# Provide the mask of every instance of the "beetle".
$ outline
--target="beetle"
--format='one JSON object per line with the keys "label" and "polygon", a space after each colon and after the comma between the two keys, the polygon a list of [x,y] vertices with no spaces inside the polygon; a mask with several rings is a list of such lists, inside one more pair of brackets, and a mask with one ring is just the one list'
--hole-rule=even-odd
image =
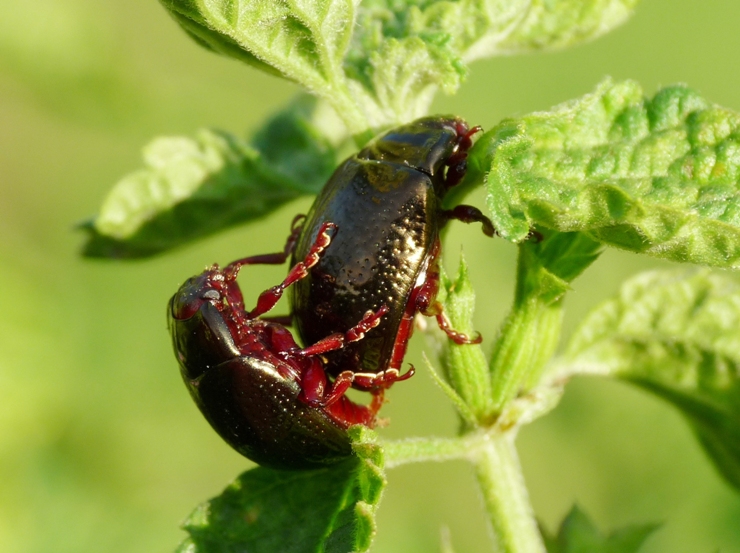
{"label": "beetle", "polygon": [[413,366],[403,375],[400,371],[416,313],[435,317],[440,328],[457,344],[480,343],[480,335],[471,338],[452,329],[436,297],[439,284],[440,229],[450,219],[481,223],[485,235],[494,236],[493,223],[475,207],[460,205],[450,210],[443,209],[442,201],[447,191],[461,181],[465,173],[467,153],[472,145],[472,136],[480,130],[457,117],[436,116],[423,118],[388,131],[340,165],[317,197],[305,220],[293,253],[294,260],[306,255],[327,220],[337,225],[337,233],[330,247],[291,292],[292,315],[299,335],[308,344],[350,327],[364,312],[386,305],[389,311],[372,335],[361,341],[327,354],[326,369],[331,375],[353,370],[362,374],[352,381],[355,388],[375,390],[413,375]]}
{"label": "beetle", "polygon": [[344,395],[356,376],[356,371],[345,371],[327,378],[322,355],[363,339],[366,333],[374,329],[389,309],[385,306],[361,314],[357,323],[345,332],[331,334],[305,348],[298,347],[289,330],[274,320],[261,317],[274,306],[288,287],[304,278],[321,257],[331,242],[337,226],[330,222],[322,224],[301,262],[294,263],[284,281],[261,294],[254,309],[247,311],[236,279],[242,266],[256,264],[278,264],[287,261],[300,230],[295,219],[284,252],[243,258],[222,268],[214,265],[184,283],[171,299],[168,306],[168,325],[183,379],[192,397],[207,420],[222,438],[241,454],[262,465],[278,468],[311,468],[339,461],[352,453],[346,428],[354,424],[374,425],[376,414],[383,401],[382,394],[374,393],[368,406],[357,404]]}

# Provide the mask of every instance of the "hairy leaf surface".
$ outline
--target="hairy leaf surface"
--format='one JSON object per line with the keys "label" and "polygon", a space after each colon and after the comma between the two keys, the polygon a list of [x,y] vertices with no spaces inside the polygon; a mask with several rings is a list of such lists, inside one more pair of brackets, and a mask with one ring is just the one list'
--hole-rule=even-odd
{"label": "hairy leaf surface", "polygon": [[374,435],[369,430],[357,428],[350,430],[358,441],[355,446],[357,455],[339,464],[318,470],[302,471],[273,470],[260,467],[245,472],[219,496],[199,506],[182,525],[190,535],[177,550],[183,553],[206,553],[248,551],[252,553],[341,553],[367,551],[375,532],[374,513],[385,485],[382,452],[374,442]]}
{"label": "hairy leaf surface", "polygon": [[484,181],[488,192],[488,204],[496,229],[505,237],[516,242],[525,238],[534,225],[561,231],[580,231],[603,243],[623,249],[679,261],[726,267],[740,267],[740,114],[711,104],[685,86],[671,86],[660,91],[651,99],[646,99],[635,82],[614,83],[607,80],[593,93],[548,111],[504,121],[477,141],[470,155],[469,184]]}

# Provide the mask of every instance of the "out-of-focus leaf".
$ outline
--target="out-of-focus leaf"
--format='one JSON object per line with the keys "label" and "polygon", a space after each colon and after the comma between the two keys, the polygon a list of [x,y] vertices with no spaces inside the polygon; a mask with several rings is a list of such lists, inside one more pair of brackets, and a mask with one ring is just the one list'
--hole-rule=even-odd
{"label": "out-of-focus leaf", "polygon": [[740,488],[740,284],[732,277],[703,270],[686,271],[659,271],[642,274],[625,283],[618,297],[608,301],[593,311],[583,322],[572,338],[562,359],[558,361],[559,373],[591,373],[615,376],[636,384],[658,395],[677,407],[688,420],[711,458],[723,476],[736,488]]}
{"label": "out-of-focus leaf", "polygon": [[374,442],[373,434],[365,429],[353,428],[351,433],[357,442],[355,448],[357,455],[337,465],[313,471],[280,471],[259,467],[244,473],[219,496],[199,506],[184,523],[184,528],[190,535],[179,547],[179,552],[204,553],[247,551],[251,553],[342,553],[367,551],[375,532],[374,513],[385,485],[382,452]]}
{"label": "out-of-focus leaf", "polygon": [[271,120],[256,135],[252,146],[237,138],[221,131],[201,130],[194,139],[182,137],[156,139],[144,149],[144,168],[126,176],[114,186],[102,206],[99,215],[84,226],[90,235],[83,254],[92,257],[134,258],[157,254],[232,226],[264,216],[284,203],[301,195],[317,193],[326,181],[337,163],[338,144],[343,132],[332,126],[332,121],[341,128],[341,124],[315,98],[304,96]]}
{"label": "out-of-focus leaf", "polygon": [[547,553],[637,553],[647,538],[657,529],[658,525],[652,524],[632,525],[613,532],[608,535],[604,535],[578,506],[574,505],[570,512],[562,522],[557,535],[551,536],[543,532]]}
{"label": "out-of-focus leaf", "polygon": [[544,112],[504,121],[480,139],[470,153],[469,185],[485,181],[488,194],[488,204],[495,227],[505,237],[516,242],[525,238],[534,225],[561,231],[581,231],[606,244],[628,250],[679,261],[726,267],[740,266],[740,114],[711,104],[683,85],[664,88],[651,99],[644,99],[640,87],[633,82],[613,83],[607,79],[592,94]]}
{"label": "out-of-focus leaf", "polygon": [[536,0],[529,3],[525,15],[515,23],[507,34],[491,37],[489,45],[482,41],[481,46],[471,51],[469,58],[522,53],[543,50],[554,50],[571,46],[594,39],[612,30],[626,21],[631,15],[639,0],[560,0],[556,1],[544,0]]}

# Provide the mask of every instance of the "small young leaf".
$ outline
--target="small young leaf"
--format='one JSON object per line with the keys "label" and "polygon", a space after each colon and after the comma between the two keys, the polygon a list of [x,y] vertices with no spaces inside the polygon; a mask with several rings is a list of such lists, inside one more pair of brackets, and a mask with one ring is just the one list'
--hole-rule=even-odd
{"label": "small young leaf", "polygon": [[199,506],[184,523],[183,527],[190,535],[180,547],[180,551],[192,553],[214,553],[244,551],[255,553],[346,553],[352,551],[367,551],[375,532],[374,511],[380,499],[385,480],[382,470],[382,453],[377,445],[368,442],[360,445],[359,455],[334,466],[312,471],[281,471],[259,467],[244,473],[219,496]]}
{"label": "small young leaf", "polygon": [[556,536],[549,536],[543,531],[543,535],[548,553],[636,553],[650,535],[657,529],[658,525],[654,524],[633,525],[613,532],[606,537],[578,506],[574,505],[570,512],[563,521]]}
{"label": "small young leaf", "polygon": [[400,38],[389,37],[379,41],[375,49],[366,45],[356,58],[350,57],[345,66],[349,79],[346,84],[368,118],[369,125],[374,128],[410,121],[426,114],[436,91],[440,88],[451,94],[456,91],[465,74],[465,69],[458,57],[452,53],[444,42],[440,43],[415,36]]}
{"label": "small young leaf", "polygon": [[114,186],[103,204],[99,216],[83,226],[90,234],[83,255],[94,257],[136,258],[157,254],[232,226],[264,216],[284,203],[301,195],[315,193],[322,187],[337,163],[338,150],[336,144],[343,133],[335,128],[342,125],[314,97],[302,96],[274,118],[256,135],[252,146],[222,131],[201,130],[195,139],[180,137],[155,139],[144,150],[145,168],[126,176]]}
{"label": "small young leaf", "polygon": [[[492,413],[492,389],[485,355],[480,344],[471,344],[457,345],[451,340],[445,338],[441,359],[446,377],[452,388],[478,420],[483,420]],[[438,298],[442,304],[453,329],[473,338],[475,334],[472,324],[472,317],[475,304],[475,293],[469,281],[466,261],[461,257],[458,273],[454,281],[448,278],[446,274],[441,274],[441,293]],[[463,412],[463,420],[470,425]]]}
{"label": "small young leaf", "polygon": [[672,403],[688,420],[720,472],[735,488],[740,488],[740,332],[740,284],[731,277],[702,270],[687,271],[659,271],[642,274],[625,283],[618,297],[603,304],[588,316],[571,339],[562,361],[570,372],[584,372],[617,376],[645,388]]}
{"label": "small young leaf", "polygon": [[633,81],[615,84],[607,80],[593,93],[547,112],[504,121],[477,141],[469,157],[468,185],[485,181],[494,226],[505,237],[516,242],[524,239],[535,225],[561,231],[580,231],[603,243],[628,250],[679,261],[726,267],[740,267],[740,114],[712,105],[684,86],[663,88],[653,99],[643,99],[641,90]]}
{"label": "small young leaf", "polygon": [[466,75],[465,63],[479,58],[538,50],[560,48],[594,38],[620,24],[629,16],[637,0],[568,0],[556,2],[521,0],[467,0],[424,2],[413,0],[367,0],[358,7],[358,22],[344,66],[353,95],[373,127],[409,120],[425,114],[437,89],[453,95]]}

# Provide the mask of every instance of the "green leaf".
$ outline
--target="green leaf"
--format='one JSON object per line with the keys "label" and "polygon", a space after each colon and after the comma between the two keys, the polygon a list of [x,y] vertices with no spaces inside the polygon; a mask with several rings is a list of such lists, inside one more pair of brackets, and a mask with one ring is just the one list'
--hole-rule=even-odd
{"label": "green leaf", "polygon": [[466,75],[465,63],[479,58],[545,49],[560,48],[594,38],[620,24],[630,15],[636,0],[562,0],[557,2],[521,0],[460,0],[454,1],[370,0],[362,3],[358,10],[358,22],[344,66],[353,95],[373,127],[409,120],[426,114],[436,91],[441,88],[447,94],[454,94]]}
{"label": "green leaf", "polygon": [[630,14],[637,0],[470,0],[442,1],[368,0],[360,5],[358,0],[160,0],[187,33],[203,47],[297,82],[332,105],[354,134],[365,137],[367,129],[377,130],[425,115],[437,90],[451,94],[456,91],[466,74],[465,62],[482,57],[563,47],[596,37],[624,21]]}
{"label": "green leaf", "polygon": [[585,234],[576,232],[562,233],[545,231],[541,236],[531,236],[525,245],[524,261],[527,265],[524,277],[519,282],[515,301],[520,303],[533,296],[538,296],[544,303],[551,303],[561,298],[570,288],[570,283],[598,258],[602,249],[600,244]]}
{"label": "green leaf", "polygon": [[472,51],[474,57],[497,55],[508,55],[535,51],[561,49],[594,39],[608,32],[625,22],[632,14],[638,0],[537,0],[527,3],[526,11],[521,19],[517,20],[510,32],[492,38],[491,43],[483,45]]}
{"label": "green leaf", "polygon": [[122,178],[112,189],[94,220],[84,225],[90,236],[84,250],[85,256],[131,258],[151,256],[233,226],[265,216],[284,203],[304,194],[314,194],[323,186],[337,163],[339,141],[345,132],[341,124],[325,105],[308,96],[302,96],[270,121],[255,137],[252,146],[237,138],[221,131],[201,130],[195,138],[176,137],[155,139],[144,150],[144,168]]}
{"label": "green leaf", "polygon": [[564,232],[580,231],[601,242],[623,249],[679,261],[726,267],[740,267],[740,195],[737,188],[740,175],[740,115],[713,105],[682,85],[665,88],[647,100],[635,82],[614,83],[607,80],[592,94],[544,112],[504,121],[480,138],[471,151],[467,185],[485,182],[492,219],[501,235],[516,242],[524,239],[535,225]]}
{"label": "green leaf", "polygon": [[354,133],[364,131],[368,127],[366,119],[349,93],[342,65],[355,24],[355,11],[357,0],[160,0],[164,6],[189,35],[202,45],[216,52],[236,58],[262,69],[279,74],[302,85],[308,90],[322,97],[332,104]]}
{"label": "green leaf", "polygon": [[740,488],[740,332],[740,284],[728,275],[715,274],[705,270],[686,271],[659,271],[642,274],[625,283],[618,297],[601,305],[586,318],[573,336],[563,357],[558,363],[567,372],[595,373],[619,377],[651,391],[676,406],[687,419],[721,474],[736,488]]}
{"label": "green leaf", "polygon": [[406,122],[426,115],[436,92],[440,87],[450,95],[457,90],[466,72],[461,60],[451,52],[444,41],[440,42],[415,36],[401,38],[389,37],[378,40],[376,45],[364,44],[356,56],[350,56],[345,66],[349,79],[347,83],[355,100],[360,104],[360,109],[367,115],[369,126],[376,128]]}
{"label": "green leaf", "polygon": [[188,517],[183,526],[190,536],[180,545],[179,552],[206,553],[248,551],[252,553],[346,553],[352,551],[367,551],[375,532],[374,514],[386,482],[382,469],[382,451],[374,442],[374,435],[365,429],[350,429],[355,440],[361,440],[356,447],[357,456],[334,466],[312,471],[281,471],[259,467],[244,473],[219,496],[201,505]]}
{"label": "green leaf", "polygon": [[592,39],[605,33],[624,22],[631,14],[638,0],[457,0],[453,1],[373,0],[364,2],[360,8],[358,18],[365,23],[356,31],[365,41],[369,37],[394,37],[419,36],[430,41],[445,42],[451,53],[465,61],[494,56],[561,48]]}
{"label": "green leaf", "polygon": [[606,536],[600,531],[579,507],[575,505],[563,521],[556,536],[549,536],[543,531],[547,553],[636,553],[651,534],[657,529],[659,525],[653,524],[632,525],[613,532]]}

